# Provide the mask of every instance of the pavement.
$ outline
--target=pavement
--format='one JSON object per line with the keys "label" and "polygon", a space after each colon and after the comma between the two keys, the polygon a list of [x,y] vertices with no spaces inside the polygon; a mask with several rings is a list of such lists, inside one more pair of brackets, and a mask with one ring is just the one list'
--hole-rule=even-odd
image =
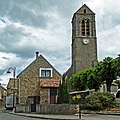
{"label": "pavement", "polygon": [[[11,114],[21,116],[35,118],[45,119],[54,120],[79,120],[79,114],[73,115],[58,115],[44,114],[30,113],[20,113],[8,112]],[[112,111],[103,111],[97,112],[93,111],[95,112],[91,111],[82,111],[82,114],[80,115],[89,114],[94,114],[109,115],[119,115],[120,117],[120,111],[114,111],[116,112]]]}
{"label": "pavement", "polygon": [[55,115],[51,114],[46,114],[32,113],[18,113],[11,110],[7,110],[4,108],[2,109],[0,109],[0,111],[5,112],[9,114],[21,116],[35,118],[45,119],[54,120],[79,120],[79,114],[73,115],[63,115],[53,114]]}
{"label": "pavement", "polygon": [[[79,116],[77,115],[57,115],[43,114],[29,113],[18,113],[8,112],[11,114],[21,116],[35,118],[45,119],[54,120],[78,120],[79,118]],[[81,120],[82,120],[82,119],[81,118]]]}

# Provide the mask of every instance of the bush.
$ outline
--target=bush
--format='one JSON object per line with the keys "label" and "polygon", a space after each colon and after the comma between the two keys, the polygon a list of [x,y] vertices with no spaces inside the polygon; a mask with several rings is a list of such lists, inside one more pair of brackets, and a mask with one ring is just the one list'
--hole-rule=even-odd
{"label": "bush", "polygon": [[67,89],[67,85],[65,81],[63,81],[61,85],[61,82],[60,85],[58,89],[58,94],[57,103],[60,104],[65,103],[69,103],[69,93]]}
{"label": "bush", "polygon": [[87,96],[86,95],[86,99],[85,97],[86,101],[85,108],[91,110],[101,110],[105,109],[109,107],[115,106],[116,102],[115,101],[115,96],[112,94],[108,92],[102,92],[104,93],[99,92],[95,92],[91,94]]}

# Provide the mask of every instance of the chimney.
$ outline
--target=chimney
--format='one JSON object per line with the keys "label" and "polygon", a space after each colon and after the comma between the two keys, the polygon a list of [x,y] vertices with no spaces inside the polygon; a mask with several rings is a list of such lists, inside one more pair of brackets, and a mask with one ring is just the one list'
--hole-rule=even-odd
{"label": "chimney", "polygon": [[39,54],[38,50],[36,53],[36,60],[38,58]]}

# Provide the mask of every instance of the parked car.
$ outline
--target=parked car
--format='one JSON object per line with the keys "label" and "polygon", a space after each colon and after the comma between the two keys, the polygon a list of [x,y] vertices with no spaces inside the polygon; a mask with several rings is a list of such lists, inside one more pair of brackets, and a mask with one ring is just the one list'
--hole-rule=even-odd
{"label": "parked car", "polygon": [[120,98],[120,89],[118,89],[116,93],[116,98]]}

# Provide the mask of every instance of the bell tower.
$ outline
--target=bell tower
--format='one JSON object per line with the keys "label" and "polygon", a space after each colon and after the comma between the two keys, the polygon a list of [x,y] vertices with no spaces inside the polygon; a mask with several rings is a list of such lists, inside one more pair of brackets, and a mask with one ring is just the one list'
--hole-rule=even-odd
{"label": "bell tower", "polygon": [[85,3],[79,10],[74,13],[72,20],[72,73],[76,73],[77,72],[85,69],[89,67],[94,67],[94,66],[97,61],[97,41],[96,34],[95,17],[95,13],[92,12],[92,9],[91,11]]}

